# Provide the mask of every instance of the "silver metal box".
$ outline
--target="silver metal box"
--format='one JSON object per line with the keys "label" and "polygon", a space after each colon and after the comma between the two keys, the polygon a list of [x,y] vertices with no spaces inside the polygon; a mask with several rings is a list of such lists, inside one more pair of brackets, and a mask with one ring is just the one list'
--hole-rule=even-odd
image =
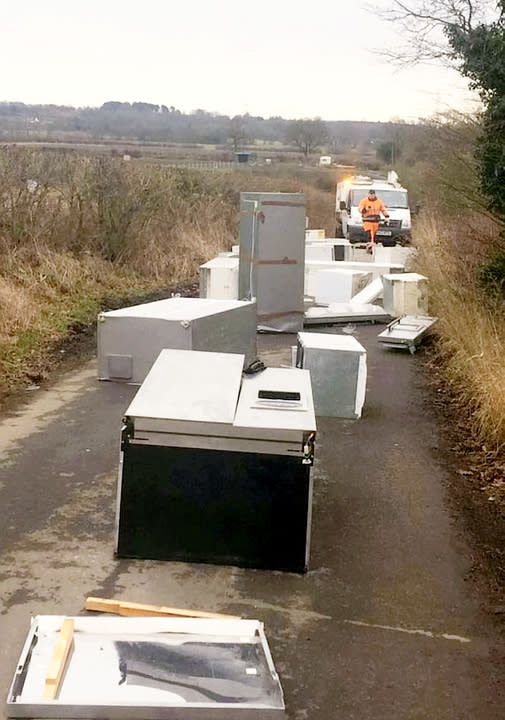
{"label": "silver metal box", "polygon": [[[135,617],[90,617],[36,616],[33,621],[19,660],[7,700],[8,717],[33,718],[97,718],[153,720],[272,720],[283,717],[284,704],[282,690],[269,650],[262,623],[255,620]],[[65,618],[73,623],[72,646],[56,699],[43,700],[47,672]]]}
{"label": "silver metal box", "polygon": [[259,330],[285,332],[296,332],[303,328],[304,298],[305,227],[305,195],[298,193],[266,193],[245,192],[241,194],[239,298],[256,298]]}
{"label": "silver metal box", "polygon": [[268,368],[262,372],[242,378],[243,355],[163,350],[126,412],[126,421],[122,434],[116,529],[116,549],[119,556],[206,562],[299,571],[303,572],[308,565],[312,488],[310,472],[316,428],[309,371],[294,369]]}
{"label": "silver metal box", "polygon": [[303,333],[298,334],[297,366],[310,370],[316,415],[356,419],[360,417],[365,398],[367,370],[365,349],[353,336],[324,333]]}
{"label": "silver metal box", "polygon": [[238,353],[244,354],[247,364],[256,358],[256,307],[254,302],[195,298],[172,298],[102,313],[98,317],[97,335],[98,353],[98,377],[103,380],[109,380],[138,383],[143,381],[161,350],[165,348]]}

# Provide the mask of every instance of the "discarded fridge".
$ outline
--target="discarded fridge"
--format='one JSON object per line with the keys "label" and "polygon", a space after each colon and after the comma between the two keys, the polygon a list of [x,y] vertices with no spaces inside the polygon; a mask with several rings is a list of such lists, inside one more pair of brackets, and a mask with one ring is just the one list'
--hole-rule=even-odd
{"label": "discarded fridge", "polygon": [[329,416],[355,419],[361,417],[362,409],[365,400],[367,369],[365,348],[352,336],[327,333],[304,333],[298,333],[297,366],[310,370],[316,416]]}
{"label": "discarded fridge", "polygon": [[240,198],[241,217],[240,230],[239,298],[256,298],[259,330],[283,332],[296,332],[303,328],[304,298],[305,227],[305,195],[298,193],[272,193],[242,192]]}
{"label": "discarded fridge", "polygon": [[405,315],[420,315],[424,316],[428,314],[428,279],[423,275],[416,273],[406,273],[402,274],[387,274],[383,276],[384,296],[384,308],[392,317],[399,317]]}
{"label": "discarded fridge", "polygon": [[163,350],[127,411],[122,435],[118,495],[116,548],[118,556],[216,563],[304,572],[308,564],[311,516],[313,447],[316,429],[309,372],[295,369],[270,368],[242,379],[243,355]]}
{"label": "discarded fridge", "polygon": [[231,253],[227,253],[225,257],[221,255],[201,265],[199,274],[200,288],[200,298],[226,299],[230,299],[234,300],[238,299],[238,288],[239,258]]}
{"label": "discarded fridge", "polygon": [[246,301],[187,298],[168,299],[101,313],[98,317],[97,335],[98,347],[98,379],[138,383],[142,382],[162,349],[167,348],[238,353],[245,355],[247,364],[256,358],[256,303]]}

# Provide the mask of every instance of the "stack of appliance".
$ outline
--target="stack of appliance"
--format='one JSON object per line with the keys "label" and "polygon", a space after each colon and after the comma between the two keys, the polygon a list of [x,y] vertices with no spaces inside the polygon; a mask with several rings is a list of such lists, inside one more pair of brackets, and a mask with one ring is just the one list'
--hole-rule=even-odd
{"label": "stack of appliance", "polygon": [[204,562],[304,572],[308,565],[310,536],[312,489],[311,469],[316,426],[309,372],[291,368],[271,368],[242,378],[243,355],[174,350],[163,350],[127,410],[122,434],[117,513],[117,556]]}

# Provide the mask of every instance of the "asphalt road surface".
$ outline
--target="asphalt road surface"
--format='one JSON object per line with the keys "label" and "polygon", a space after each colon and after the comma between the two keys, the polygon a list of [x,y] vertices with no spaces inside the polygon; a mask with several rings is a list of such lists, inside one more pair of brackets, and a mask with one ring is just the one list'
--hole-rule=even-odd
{"label": "asphalt road surface", "polygon": [[[354,335],[368,350],[368,388],[363,416],[359,421],[318,418],[310,571],[304,575],[208,565],[115,559],[113,553],[115,498],[121,417],[137,389],[127,385],[97,382],[94,360],[59,378],[52,387],[27,391],[27,403],[0,422],[0,696],[5,699],[33,614],[80,615],[87,595],[240,614],[263,621],[285,695],[287,719],[296,720],[501,720],[505,716],[504,639],[486,608],[485,589],[471,580],[472,550],[445,498],[444,479],[447,466],[440,429],[423,386],[422,356],[386,350],[377,345],[378,327],[357,325]],[[270,366],[288,363],[293,336],[262,336],[258,338],[262,359]]]}

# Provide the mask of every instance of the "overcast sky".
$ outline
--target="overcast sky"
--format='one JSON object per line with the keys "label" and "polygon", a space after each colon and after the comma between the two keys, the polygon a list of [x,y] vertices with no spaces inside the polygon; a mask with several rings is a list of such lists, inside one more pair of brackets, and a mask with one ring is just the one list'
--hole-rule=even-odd
{"label": "overcast sky", "polygon": [[286,118],[321,117],[326,120],[388,120],[399,117],[410,121],[452,108],[467,109],[469,94],[458,74],[438,68],[419,68],[399,72],[370,52],[379,45],[393,47],[401,41],[398,29],[379,20],[364,9],[362,2],[312,0],[299,6],[292,0],[256,0],[247,4],[229,0],[88,0],[79,4],[65,0],[4,0],[0,33],[0,58],[2,70],[0,101],[96,107],[109,100],[127,102],[140,101],[168,105],[187,112],[197,108],[229,115],[248,113],[266,117],[280,115]]}

